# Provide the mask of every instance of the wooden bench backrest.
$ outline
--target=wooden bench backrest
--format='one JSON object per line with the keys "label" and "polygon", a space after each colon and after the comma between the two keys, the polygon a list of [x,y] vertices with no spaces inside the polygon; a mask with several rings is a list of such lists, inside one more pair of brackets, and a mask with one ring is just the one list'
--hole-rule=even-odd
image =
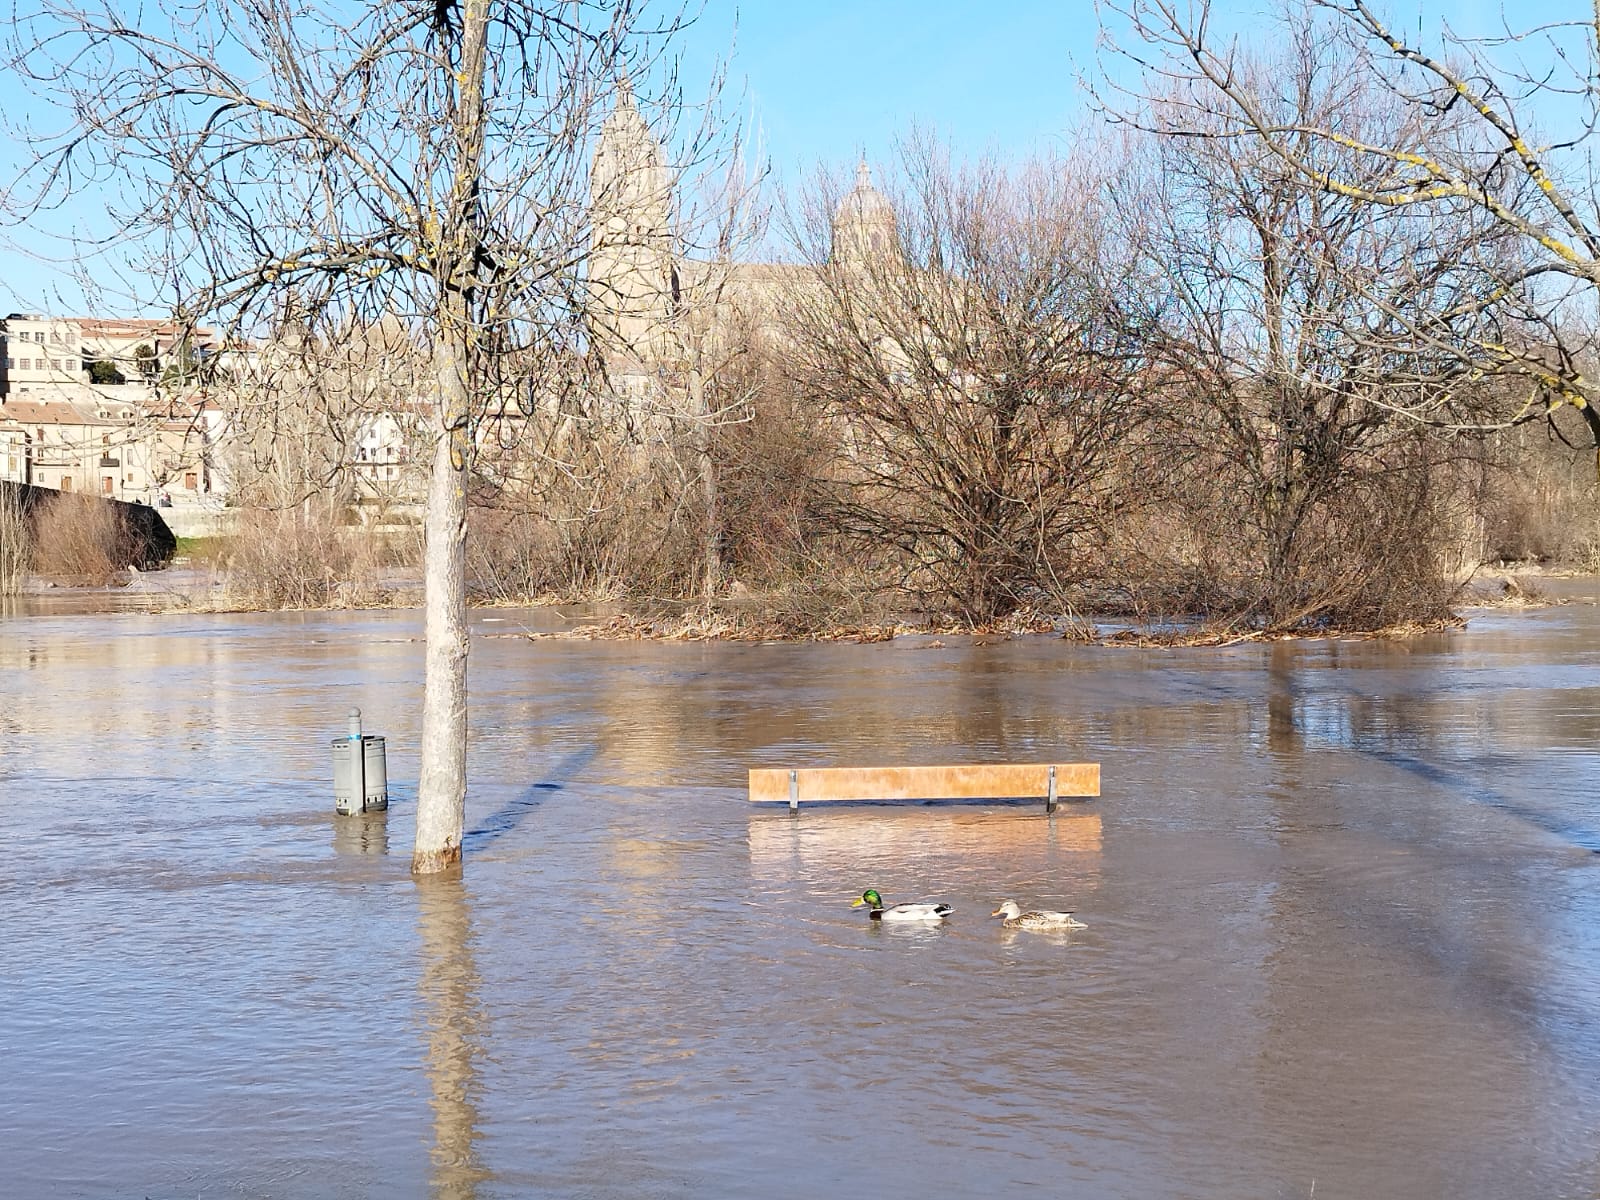
{"label": "wooden bench backrest", "polygon": [[[1052,764],[1003,764],[903,767],[804,768],[793,771],[799,803],[838,801],[1045,798]],[[1094,797],[1100,795],[1100,768],[1098,763],[1054,764],[1057,796]],[[765,768],[749,770],[749,799],[753,802],[787,803],[791,800],[790,770]]]}

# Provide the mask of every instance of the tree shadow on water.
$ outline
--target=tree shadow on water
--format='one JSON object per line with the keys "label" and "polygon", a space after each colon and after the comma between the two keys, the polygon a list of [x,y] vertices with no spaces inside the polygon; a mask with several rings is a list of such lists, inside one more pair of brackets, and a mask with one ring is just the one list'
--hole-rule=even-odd
{"label": "tree shadow on water", "polygon": [[[1455,768],[1432,760],[1393,740],[1395,729],[1427,729],[1426,720],[1410,718],[1397,699],[1388,701],[1385,720],[1372,720],[1373,697],[1353,688],[1324,688],[1318,693],[1301,685],[1287,647],[1275,647],[1269,670],[1269,744],[1276,750],[1296,752],[1310,745],[1322,745],[1355,753],[1408,774],[1465,801],[1491,808],[1589,854],[1600,855],[1600,827],[1547,806],[1542,806],[1492,786],[1478,776],[1515,777],[1516,761],[1485,756],[1461,761]],[[1324,710],[1314,719],[1311,711],[1320,702]]]}
{"label": "tree shadow on water", "polygon": [[592,745],[572,751],[556,762],[545,779],[532,784],[466,832],[462,839],[463,850],[481,850],[516,828],[526,816],[535,810],[550,796],[565,789],[598,755],[599,747]]}
{"label": "tree shadow on water", "polygon": [[1408,753],[1364,746],[1360,751],[1391,766],[1408,772],[1469,801],[1495,809],[1591,854],[1600,855],[1600,830],[1591,825],[1519,800],[1501,791]]}

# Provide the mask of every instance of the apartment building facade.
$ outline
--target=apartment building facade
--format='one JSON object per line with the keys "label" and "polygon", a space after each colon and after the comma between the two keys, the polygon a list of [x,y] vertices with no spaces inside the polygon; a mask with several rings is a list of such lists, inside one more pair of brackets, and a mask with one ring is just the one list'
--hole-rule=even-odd
{"label": "apartment building facade", "polygon": [[214,450],[221,433],[222,415],[184,386],[183,368],[203,359],[211,349],[208,329],[185,338],[172,321],[50,317],[14,312],[0,321],[0,478],[60,490],[164,506],[222,502]]}

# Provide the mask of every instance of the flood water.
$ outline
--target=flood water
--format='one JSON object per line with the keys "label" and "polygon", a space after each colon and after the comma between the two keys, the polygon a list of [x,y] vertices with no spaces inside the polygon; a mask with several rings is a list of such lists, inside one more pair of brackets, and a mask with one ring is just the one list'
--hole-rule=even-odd
{"label": "flood water", "polygon": [[[533,641],[516,635],[549,614],[475,613],[467,867],[459,883],[410,878],[422,649],[417,615],[16,615],[0,618],[0,933],[0,1191],[15,1197],[981,1197],[1587,1197],[1600,1191],[1600,614],[1591,597],[1547,611],[1476,615],[1467,629],[1404,643],[1333,642],[1172,651],[1081,647],[1044,637],[989,644],[718,645]],[[753,810],[743,791],[749,766],[1051,760],[1102,762],[1105,794],[1047,817],[1031,805]],[[353,704],[388,742],[393,808],[386,816],[334,816],[328,747]],[[848,902],[865,888],[955,906],[944,928],[875,926]],[[1074,908],[1089,928],[1069,935],[1005,934],[987,914],[1012,896],[1026,906]]]}

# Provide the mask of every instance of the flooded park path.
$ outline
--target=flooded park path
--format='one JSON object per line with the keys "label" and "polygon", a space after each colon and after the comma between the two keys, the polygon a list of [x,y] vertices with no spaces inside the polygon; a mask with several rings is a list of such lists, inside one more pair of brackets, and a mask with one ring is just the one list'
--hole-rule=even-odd
{"label": "flooded park path", "polygon": [[[571,642],[510,637],[548,614],[474,612],[467,868],[459,884],[410,879],[422,651],[417,614],[0,616],[0,789],[6,826],[0,884],[7,963],[0,972],[0,1176],[11,1196],[285,1197],[902,1197],[1078,1194],[1099,1197],[1594,1197],[1600,1180],[1600,611],[1587,596],[1563,608],[1475,616],[1467,629],[1402,642],[1314,642],[1163,651],[1085,647],[1042,636],[988,645],[914,638],[867,646]],[[743,790],[749,766],[1082,760],[1103,763],[1103,796],[1045,817],[1037,805],[753,810]],[[328,748],[354,705],[389,743],[390,813],[335,817]],[[944,927],[885,928],[848,905],[863,889],[955,906]],[[1089,928],[1067,935],[1007,934],[987,914],[1005,899],[1075,910]]]}

